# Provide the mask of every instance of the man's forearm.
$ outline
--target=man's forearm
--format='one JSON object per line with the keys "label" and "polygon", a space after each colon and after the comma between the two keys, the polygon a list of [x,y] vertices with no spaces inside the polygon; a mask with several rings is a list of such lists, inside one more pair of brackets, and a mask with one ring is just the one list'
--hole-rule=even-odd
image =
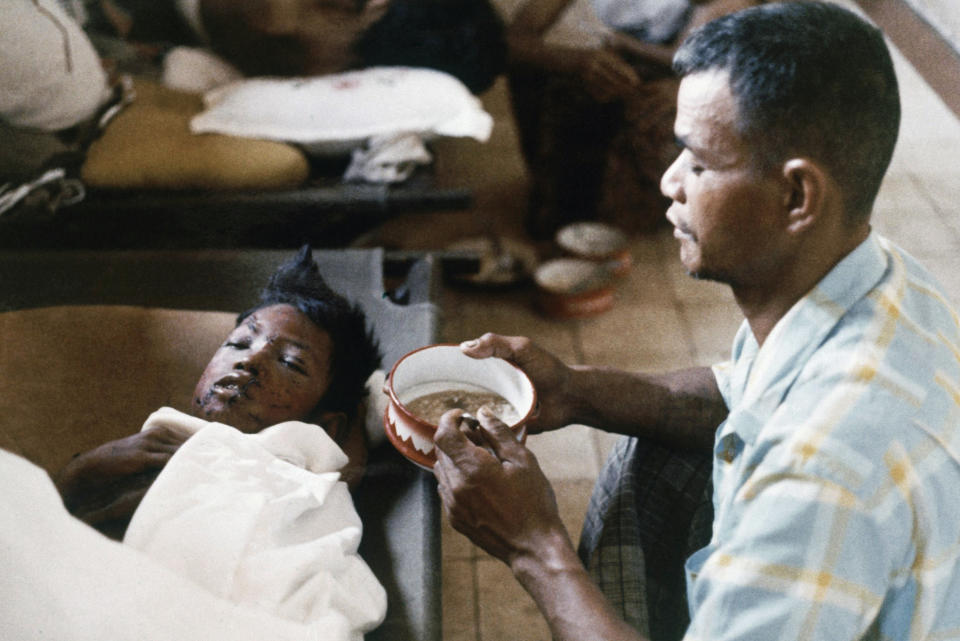
{"label": "man's forearm", "polygon": [[609,368],[586,366],[576,366],[574,370],[572,387],[575,391],[576,421],[609,431],[653,439],[678,447],[699,449],[712,447],[715,430],[728,413],[711,368],[705,367],[695,368],[660,374],[632,373]]}
{"label": "man's forearm", "polygon": [[554,641],[642,641],[642,637],[618,616],[600,590],[591,580],[578,558],[565,532],[558,532],[543,541],[543,546],[533,555],[527,555],[516,558],[510,564],[516,578],[537,604],[549,626]]}

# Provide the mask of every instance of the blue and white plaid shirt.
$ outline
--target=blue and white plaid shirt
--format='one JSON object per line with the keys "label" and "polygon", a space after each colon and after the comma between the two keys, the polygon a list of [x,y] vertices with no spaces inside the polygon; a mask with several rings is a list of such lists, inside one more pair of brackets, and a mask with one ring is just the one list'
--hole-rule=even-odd
{"label": "blue and white plaid shirt", "polygon": [[734,340],[732,361],[713,368],[730,413],[717,432],[713,475],[715,516],[712,542],[687,560],[691,622],[686,641],[759,640],[960,639],[960,329],[957,315],[931,276],[910,257],[874,232],[783,317],[760,348],[745,322]]}

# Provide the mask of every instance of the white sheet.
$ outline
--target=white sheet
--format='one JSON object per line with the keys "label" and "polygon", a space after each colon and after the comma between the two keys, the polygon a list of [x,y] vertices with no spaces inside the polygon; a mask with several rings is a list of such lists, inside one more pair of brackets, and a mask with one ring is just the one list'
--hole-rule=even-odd
{"label": "white sheet", "polygon": [[50,478],[41,468],[5,450],[0,450],[0,632],[0,639],[67,641],[167,641],[171,639],[309,641],[362,638],[362,632],[378,625],[387,611],[385,592],[356,552],[362,530],[349,494],[336,471],[347,459],[322,429],[300,423],[282,424],[256,435],[245,435],[227,426],[212,424],[165,408],[151,416],[145,427],[166,421],[194,435],[180,448],[146,496],[129,527],[126,544],[115,543],[68,514]]}
{"label": "white sheet", "polygon": [[166,407],[150,416],[143,429],[165,422],[195,433],[173,456],[146,495],[129,526],[123,542],[210,591],[213,595],[322,631],[324,639],[357,639],[382,621],[386,611],[386,592],[357,553],[362,527],[348,491],[337,472],[348,459],[322,428],[298,422],[282,423],[255,434],[245,434],[225,425],[204,422]]}
{"label": "white sheet", "polygon": [[191,119],[190,128],[193,133],[219,133],[228,135],[280,141],[297,144],[310,154],[347,154],[372,137],[412,134],[428,140],[438,136],[471,137],[482,142],[488,140],[492,130],[493,120],[480,101],[455,76],[432,69],[407,67],[372,67],[364,69],[320,76],[287,79],[266,77],[245,79],[213,89],[204,95],[205,110]]}
{"label": "white sheet", "polygon": [[135,550],[107,538],[67,513],[53,484],[43,469],[5,450],[0,450],[0,573],[0,638],[21,641],[158,641],[197,639],[216,641],[318,641],[329,638],[319,626],[294,623],[253,608],[232,604],[165,568]]}

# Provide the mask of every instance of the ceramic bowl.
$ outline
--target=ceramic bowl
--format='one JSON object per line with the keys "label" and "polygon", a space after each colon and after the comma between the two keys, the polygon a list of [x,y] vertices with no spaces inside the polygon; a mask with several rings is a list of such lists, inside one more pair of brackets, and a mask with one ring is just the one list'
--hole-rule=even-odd
{"label": "ceramic bowl", "polygon": [[621,231],[607,224],[589,221],[570,224],[558,230],[555,240],[559,247],[572,256],[604,264],[613,276],[621,277],[629,273],[633,263],[627,236]]}
{"label": "ceramic bowl", "polygon": [[400,453],[413,462],[429,470],[437,460],[433,439],[437,426],[413,414],[406,404],[424,395],[442,391],[463,389],[497,393],[512,405],[520,419],[510,426],[522,443],[526,437],[525,425],[533,415],[536,404],[536,391],[528,376],[517,366],[501,358],[475,359],[465,355],[457,344],[440,344],[427,346],[409,353],[399,359],[390,372],[386,386],[389,402],[384,414],[384,426],[387,437]]}
{"label": "ceramic bowl", "polygon": [[538,288],[538,305],[544,314],[558,318],[580,318],[592,316],[605,312],[612,308],[614,303],[614,289],[609,271],[604,266],[588,260],[572,258],[561,258],[544,262],[537,270],[534,277]]}

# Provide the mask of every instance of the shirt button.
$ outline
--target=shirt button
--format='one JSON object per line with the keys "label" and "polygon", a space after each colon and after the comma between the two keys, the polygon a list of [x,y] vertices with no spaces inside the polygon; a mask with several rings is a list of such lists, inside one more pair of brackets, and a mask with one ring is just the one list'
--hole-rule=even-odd
{"label": "shirt button", "polygon": [[743,442],[737,434],[730,433],[721,438],[716,447],[715,452],[715,457],[730,465],[743,449]]}

